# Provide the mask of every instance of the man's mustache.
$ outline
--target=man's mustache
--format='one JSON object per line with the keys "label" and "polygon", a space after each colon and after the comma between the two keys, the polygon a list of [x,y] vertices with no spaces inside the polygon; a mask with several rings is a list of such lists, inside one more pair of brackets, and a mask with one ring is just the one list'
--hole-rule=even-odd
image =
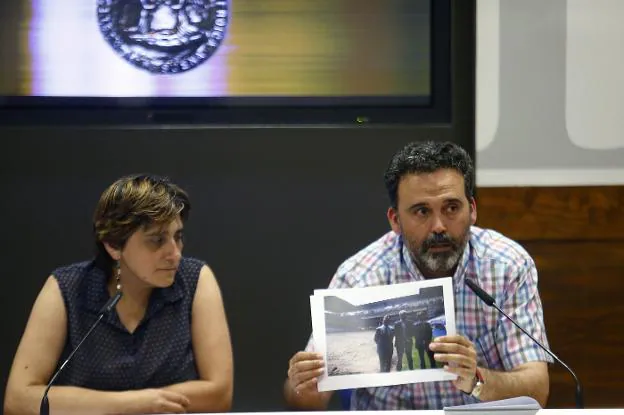
{"label": "man's mustache", "polygon": [[453,248],[456,248],[457,245],[453,239],[447,234],[433,234],[425,240],[422,245],[423,250],[427,250],[433,247],[441,246],[445,245],[449,245]]}

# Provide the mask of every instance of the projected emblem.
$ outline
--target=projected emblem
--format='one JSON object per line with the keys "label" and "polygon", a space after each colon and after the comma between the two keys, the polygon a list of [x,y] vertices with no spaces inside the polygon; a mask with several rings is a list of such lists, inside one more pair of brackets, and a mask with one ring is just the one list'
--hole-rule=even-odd
{"label": "projected emblem", "polygon": [[134,66],[156,74],[170,74],[181,73],[192,69],[207,61],[215,52],[224,40],[229,20],[229,2],[220,0],[97,0],[97,14],[100,30],[109,44],[121,57]]}

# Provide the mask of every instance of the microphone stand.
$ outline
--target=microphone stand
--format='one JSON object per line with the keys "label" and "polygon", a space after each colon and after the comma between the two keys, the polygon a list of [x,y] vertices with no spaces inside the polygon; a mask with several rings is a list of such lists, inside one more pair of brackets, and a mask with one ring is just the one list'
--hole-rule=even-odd
{"label": "microphone stand", "polygon": [[78,344],[71,352],[67,358],[59,368],[48,383],[44,392],[40,405],[40,415],[49,415],[49,407],[48,392],[58,376],[69,362],[77,351],[98,325],[104,316],[113,309],[120,299],[122,295],[121,291],[118,291],[102,308],[96,320],[85,335]]}
{"label": "microphone stand", "polygon": [[513,319],[511,318],[494,302],[491,306],[497,310],[503,315],[525,334],[530,338],[559,363],[566,369],[567,369],[574,379],[576,384],[575,397],[576,409],[583,409],[584,407],[582,389],[580,382],[573,370],[565,363],[546,347],[523,328]]}
{"label": "microphone stand", "polygon": [[549,354],[552,358],[563,366],[573,377],[576,383],[575,398],[576,408],[580,409],[584,408],[582,389],[580,381],[572,369],[560,359],[552,352],[523,328],[513,319],[504,312],[496,303],[493,297],[486,292],[473,281],[465,278],[465,282],[469,287],[486,305],[494,307],[495,309],[510,321],[533,341]]}

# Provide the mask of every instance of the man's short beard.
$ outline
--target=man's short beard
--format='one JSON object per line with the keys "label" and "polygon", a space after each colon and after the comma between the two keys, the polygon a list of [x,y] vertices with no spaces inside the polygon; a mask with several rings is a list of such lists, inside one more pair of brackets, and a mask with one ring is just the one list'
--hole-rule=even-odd
{"label": "man's short beard", "polygon": [[[434,234],[429,237],[422,243],[420,247],[415,247],[411,241],[406,241],[413,261],[417,268],[426,276],[430,275],[441,276],[451,276],[451,274],[457,266],[461,258],[468,241],[468,236],[470,229],[470,224],[466,229],[460,240],[455,240],[447,234]],[[451,249],[447,251],[439,252],[431,252],[429,248],[442,245],[448,245]]]}
{"label": "man's short beard", "polygon": [[449,252],[430,253],[424,253],[419,256],[413,256],[413,260],[418,268],[424,271],[435,274],[446,274],[450,277],[450,273],[454,270],[458,263],[464,250],[456,249],[454,246]]}

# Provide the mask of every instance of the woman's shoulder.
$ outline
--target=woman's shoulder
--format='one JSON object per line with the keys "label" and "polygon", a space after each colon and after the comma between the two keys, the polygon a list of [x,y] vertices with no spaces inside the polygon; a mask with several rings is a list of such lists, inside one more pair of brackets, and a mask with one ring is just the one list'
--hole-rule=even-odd
{"label": "woman's shoulder", "polygon": [[182,257],[178,269],[176,278],[186,289],[192,293],[194,293],[197,285],[202,268],[207,265],[206,262],[200,259],[192,257]]}
{"label": "woman's shoulder", "polygon": [[94,261],[89,261],[77,262],[65,265],[60,266],[56,268],[52,271],[52,275],[57,276],[68,276],[79,277],[84,275],[90,268],[94,266]]}
{"label": "woman's shoulder", "polygon": [[178,272],[184,276],[189,277],[196,279],[198,278],[202,268],[207,265],[205,261],[197,258],[191,257],[182,257],[178,268]]}
{"label": "woman's shoulder", "polygon": [[93,272],[95,265],[94,261],[83,261],[57,267],[51,273],[59,283],[70,284],[79,284],[89,273]]}
{"label": "woman's shoulder", "polygon": [[82,296],[87,288],[95,283],[105,283],[106,279],[106,275],[103,271],[96,267],[94,260],[77,262],[55,268],[51,273],[52,277],[55,279],[64,298],[68,301]]}

